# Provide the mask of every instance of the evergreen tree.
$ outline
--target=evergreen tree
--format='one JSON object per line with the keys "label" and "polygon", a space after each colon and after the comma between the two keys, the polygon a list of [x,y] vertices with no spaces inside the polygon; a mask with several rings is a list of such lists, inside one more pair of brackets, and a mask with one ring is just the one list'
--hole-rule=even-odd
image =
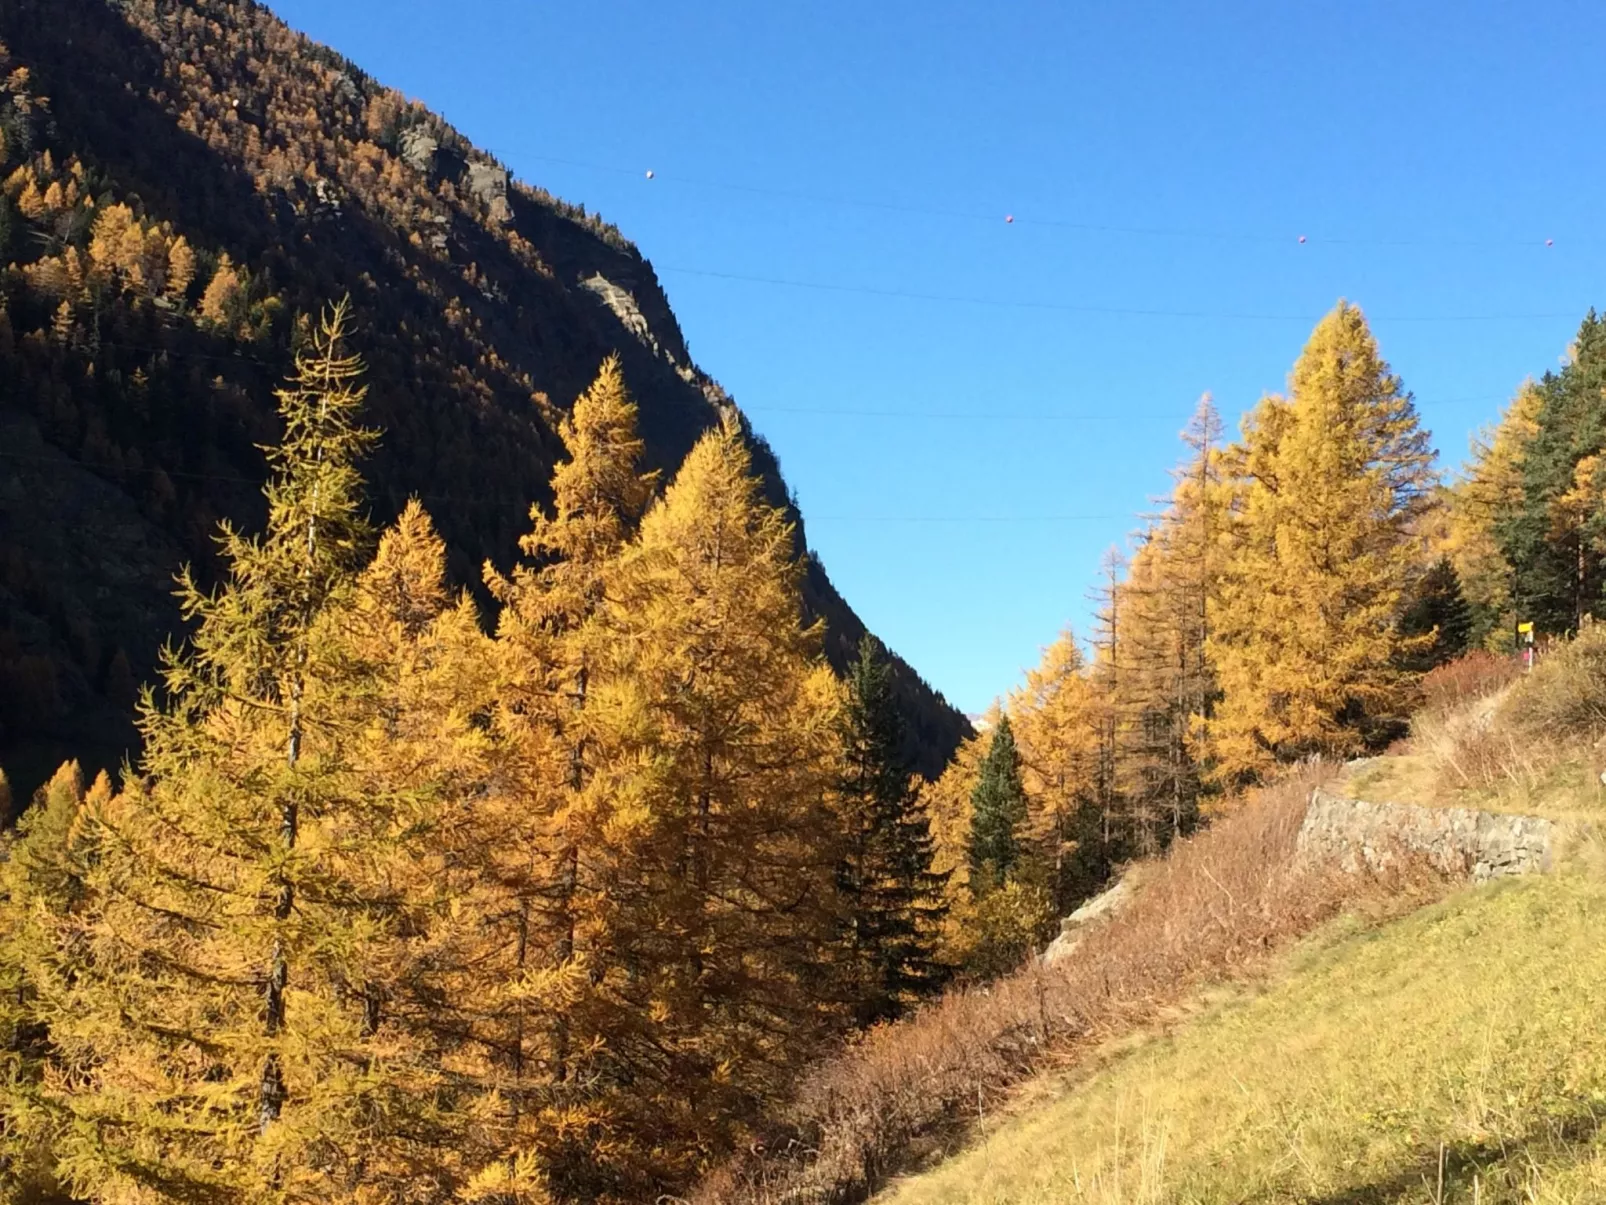
{"label": "evergreen tree", "polygon": [[972,826],[969,852],[972,893],[979,896],[1002,885],[1015,874],[1022,859],[1021,827],[1028,814],[1028,806],[1021,780],[1019,756],[1008,715],[1003,713],[994,729],[987,754],[981,763],[972,798]]}
{"label": "evergreen tree", "polygon": [[937,989],[945,976],[935,952],[946,907],[942,895],[947,876],[931,872],[934,849],[929,824],[904,757],[904,724],[893,690],[890,666],[878,641],[866,634],[848,678],[843,720],[844,770],[838,793],[844,854],[836,875],[844,910],[846,957],[850,966],[852,1000],[858,1024],[865,1025],[895,1017],[908,1003]]}
{"label": "evergreen tree", "polygon": [[1547,373],[1538,386],[1539,403],[1532,436],[1524,445],[1521,457],[1522,507],[1495,520],[1495,533],[1513,574],[1512,599],[1517,618],[1534,621],[1542,632],[1559,633],[1576,629],[1600,603],[1606,575],[1606,506],[1606,481],[1601,458],[1606,451],[1606,408],[1601,405],[1602,390],[1606,388],[1606,321],[1591,311],[1582,323],[1565,367],[1558,373]]}
{"label": "evergreen tree", "polygon": [[1453,563],[1448,556],[1441,556],[1418,581],[1400,620],[1400,631],[1415,644],[1426,645],[1405,654],[1405,666],[1413,672],[1422,673],[1461,656],[1471,645],[1473,618]]}
{"label": "evergreen tree", "polygon": [[1255,776],[1277,761],[1314,753],[1346,757],[1397,733],[1412,684],[1400,661],[1413,650],[1397,623],[1419,549],[1418,520],[1430,500],[1431,452],[1410,398],[1383,360],[1358,308],[1342,303],[1318,324],[1292,373],[1290,398],[1266,398],[1249,421],[1232,461],[1240,491],[1233,508],[1231,557],[1212,603],[1207,646],[1224,694],[1207,727],[1216,774],[1225,781]]}

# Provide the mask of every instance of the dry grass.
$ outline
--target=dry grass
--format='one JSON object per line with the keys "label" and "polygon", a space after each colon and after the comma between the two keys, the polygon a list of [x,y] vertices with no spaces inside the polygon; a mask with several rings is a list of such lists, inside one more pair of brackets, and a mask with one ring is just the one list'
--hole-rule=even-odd
{"label": "dry grass", "polygon": [[1436,882],[1415,869],[1402,870],[1386,881],[1295,864],[1295,839],[1317,771],[1307,771],[1250,798],[1243,807],[1169,853],[1119,918],[1086,938],[1073,956],[1049,969],[1034,964],[986,988],[954,993],[901,1023],[879,1029],[808,1075],[781,1124],[749,1156],[708,1180],[693,1198],[697,1205],[768,1205],[781,1202],[831,1205],[862,1200],[889,1178],[949,1144],[1005,1104],[1009,1090],[1044,1068],[1160,1018],[1202,987],[1263,967],[1268,956],[1350,907],[1387,911],[1420,901]]}
{"label": "dry grass", "polygon": [[1425,675],[1420,684],[1421,712],[1432,713],[1458,709],[1470,703],[1497,694],[1522,676],[1522,662],[1515,657],[1476,650],[1453,661],[1435,668]]}
{"label": "dry grass", "polygon": [[1606,624],[1588,627],[1577,639],[1553,648],[1529,673],[1515,683],[1501,705],[1498,718],[1519,734],[1550,740],[1588,743],[1598,740],[1606,730]]}
{"label": "dry grass", "polygon": [[1606,881],[1575,872],[1468,889],[1392,924],[1300,946],[1265,990],[1238,993],[1169,1033],[1156,1035],[1036,1093],[1033,1108],[1009,1119],[956,1159],[897,1185],[886,1205],[1079,1205],[1311,1203],[1322,1205],[1599,1205],[1606,1197],[1606,999],[1598,987],[1606,973]]}
{"label": "dry grass", "polygon": [[1380,759],[1357,775],[1350,789],[1371,798],[1389,798],[1537,814],[1565,820],[1598,819],[1602,803],[1599,775],[1606,768],[1601,739],[1606,733],[1606,627],[1595,627],[1573,642],[1555,645],[1531,672],[1502,682],[1502,673],[1481,657],[1463,671],[1449,665],[1432,701],[1413,720],[1410,752],[1405,757]]}

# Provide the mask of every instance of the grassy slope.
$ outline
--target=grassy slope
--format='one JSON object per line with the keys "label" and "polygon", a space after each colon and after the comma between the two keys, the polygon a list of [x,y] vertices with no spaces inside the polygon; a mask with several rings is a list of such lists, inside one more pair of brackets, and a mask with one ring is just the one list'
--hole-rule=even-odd
{"label": "grassy slope", "polygon": [[1500,813],[1537,815],[1563,821],[1597,823],[1606,817],[1606,792],[1588,765],[1576,755],[1558,758],[1535,756],[1531,762],[1491,781],[1462,786],[1447,770],[1431,748],[1373,759],[1339,780],[1331,789],[1363,799],[1410,803],[1426,806],[1455,806]]}
{"label": "grassy slope", "polygon": [[1069,1202],[1113,1203],[1295,1201],[1350,1205],[1372,1202],[1581,1202],[1606,1200],[1606,1139],[1598,1131],[1606,1103],[1606,880],[1578,872],[1467,890],[1380,929],[1334,933],[1294,955],[1280,980],[1257,996],[1237,998],[1173,1032],[1114,1056],[1049,1101],[1002,1125],[969,1152],[889,1192],[888,1205]]}

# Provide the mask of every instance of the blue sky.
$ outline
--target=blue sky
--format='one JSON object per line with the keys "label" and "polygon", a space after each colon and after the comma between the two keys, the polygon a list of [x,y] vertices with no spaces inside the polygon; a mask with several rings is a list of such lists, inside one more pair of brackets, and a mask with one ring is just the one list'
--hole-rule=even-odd
{"label": "blue sky", "polygon": [[1583,3],[1085,3],[606,0],[536,4],[497,0],[274,0],[280,16],[436,110],[526,179],[614,220],[657,267],[698,362],[731,391],[775,447],[803,508],[811,543],[859,614],[961,708],[976,712],[1011,685],[1066,622],[1084,630],[1101,552],[1124,541],[1181,451],[1176,436],[1202,391],[1211,391],[1231,423],[1265,391],[1279,389],[1313,322],[1342,296],[1360,303],[1450,465],[1523,378],[1555,366],[1585,309],[1603,300],[1605,161],[1598,153],[1603,11]]}

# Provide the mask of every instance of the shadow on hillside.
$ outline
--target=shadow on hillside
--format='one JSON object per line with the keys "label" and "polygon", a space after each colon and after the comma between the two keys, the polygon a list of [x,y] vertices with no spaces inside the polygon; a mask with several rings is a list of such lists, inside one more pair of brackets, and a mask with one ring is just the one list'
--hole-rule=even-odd
{"label": "shadow on hillside", "polygon": [[1474,1176],[1479,1183],[1483,1199],[1495,1199],[1489,1194],[1518,1193],[1529,1183],[1533,1167],[1542,1167],[1559,1153],[1568,1153],[1591,1142],[1601,1133],[1604,1119],[1580,1113],[1567,1117],[1549,1119],[1512,1139],[1446,1144],[1441,1155],[1436,1149],[1395,1174],[1326,1195],[1303,1198],[1304,1205],[1395,1205],[1407,1199],[1452,1202],[1474,1200]]}
{"label": "shadow on hillside", "polygon": [[[326,204],[319,186],[340,176],[351,139],[391,136],[362,128],[359,100],[372,81],[346,64],[344,86],[312,93],[317,123],[284,120],[281,108],[308,95],[310,60],[329,67],[335,56],[285,33],[264,9],[215,1],[144,0],[119,7],[101,0],[5,0],[0,3],[0,37],[52,100],[47,140],[59,157],[78,153],[108,190],[174,225],[207,254],[226,250],[293,313],[348,292],[356,303],[368,376],[368,422],[387,431],[365,467],[376,521],[386,522],[410,495],[422,498],[447,542],[451,577],[480,594],[483,561],[508,564],[562,449],[534,399],[542,394],[561,411],[590,382],[605,355],[618,350],[639,406],[650,466],[672,470],[716,416],[697,380],[684,380],[655,349],[660,344],[685,361],[686,346],[652,269],[633,248],[622,248],[517,190],[510,193],[514,228],[540,259],[535,267],[467,206],[451,203],[444,255],[421,248],[402,213],[439,212],[442,192],[458,195],[452,180],[403,176],[387,207],[358,184]],[[272,339],[247,348],[141,312],[104,331],[96,379],[114,382],[163,361],[165,412],[181,418],[168,433],[140,429],[129,413],[106,415],[115,443],[178,482],[185,519],[161,521],[206,581],[217,516],[254,531],[262,520],[260,444],[276,436],[269,398],[288,362],[288,314],[276,321]],[[923,774],[938,774],[969,726],[900,661],[898,679]],[[813,563],[803,589],[807,606],[830,623],[828,652],[840,670],[850,658],[864,627]],[[597,273],[629,289],[653,328],[645,341],[578,281]],[[316,175],[258,188],[269,147],[283,138],[296,138]],[[126,647],[137,679],[147,678],[168,623],[149,622],[115,640]],[[70,588],[96,630],[120,628],[90,580]],[[778,463],[760,439],[754,454],[772,502],[787,499]],[[217,148],[180,125],[179,113],[192,122],[221,121],[238,141]],[[164,588],[177,564],[139,566]],[[199,72],[190,85],[175,82],[179,61]],[[449,172],[459,170],[468,148],[455,146]],[[195,99],[204,89],[214,93],[204,112]],[[73,457],[78,439],[61,445]]]}

